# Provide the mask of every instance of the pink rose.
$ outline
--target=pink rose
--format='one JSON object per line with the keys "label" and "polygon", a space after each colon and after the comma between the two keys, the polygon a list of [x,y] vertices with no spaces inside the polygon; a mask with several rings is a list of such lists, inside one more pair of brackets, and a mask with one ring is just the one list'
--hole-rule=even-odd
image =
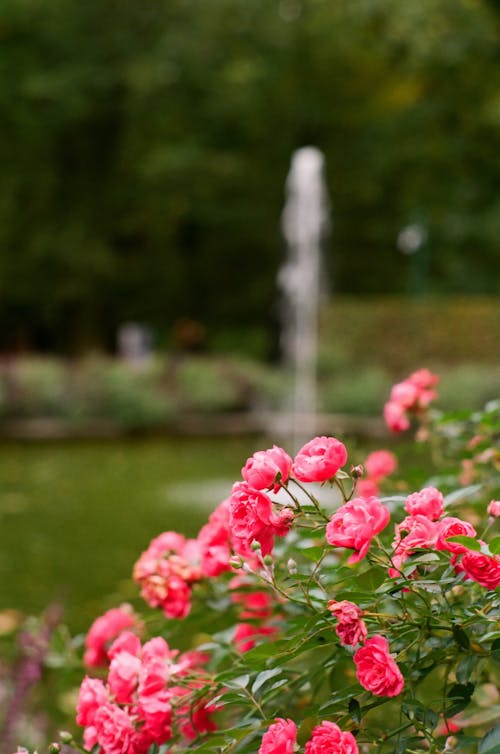
{"label": "pink rose", "polygon": [[[389,576],[394,579],[400,575],[400,570],[402,565],[412,552],[418,549],[426,549],[434,547],[437,540],[439,529],[439,524],[420,514],[407,517],[399,524],[395,528],[396,535],[393,544],[393,554],[392,558],[393,568],[389,568]],[[401,535],[406,532],[406,537]]]}
{"label": "pink rose", "polygon": [[384,405],[384,418],[387,425],[390,430],[397,433],[407,430],[410,426],[410,422],[404,408],[398,402],[390,401]]}
{"label": "pink rose", "polygon": [[445,550],[454,553],[461,553],[467,551],[467,547],[456,542],[448,541],[448,538],[456,536],[476,537],[476,531],[472,525],[468,522],[455,517],[445,517],[438,523],[438,536],[436,546],[437,550]]}
{"label": "pink rose", "polygon": [[367,690],[378,696],[394,697],[402,692],[404,685],[404,680],[399,668],[390,654],[387,640],[379,634],[365,641],[364,646],[357,650],[354,656],[354,661],[356,665],[356,675],[361,685]]}
{"label": "pink rose", "polygon": [[271,449],[255,452],[247,461],[245,465],[242,469],[242,475],[245,481],[252,487],[259,490],[273,488],[276,493],[280,489],[280,483],[286,484],[289,476],[292,465],[292,460],[288,454],[280,447],[274,445]]}
{"label": "pink rose", "polygon": [[322,482],[331,479],[347,461],[347,451],[343,443],[332,437],[321,436],[313,439],[303,446],[294,459],[292,470],[297,480],[304,482]]}
{"label": "pink rose", "polygon": [[434,521],[438,519],[442,514],[444,510],[444,499],[442,493],[432,486],[429,486],[416,493],[411,494],[407,499],[404,508],[412,516],[419,514],[423,515]]}
{"label": "pink rose", "polygon": [[499,517],[500,515],[500,501],[495,500],[491,500],[491,501],[488,506],[487,510],[488,514],[492,517]]}
{"label": "pink rose", "polygon": [[409,427],[407,412],[418,412],[426,408],[437,396],[436,392],[432,389],[440,379],[425,368],[413,373],[405,380],[394,385],[391,390],[389,402],[385,403],[384,412],[385,420],[389,428],[395,432],[403,431]]}
{"label": "pink rose", "polygon": [[247,623],[238,623],[236,629],[233,639],[237,650],[242,653],[247,652],[255,646],[259,637],[276,635],[279,629],[275,626],[265,625],[260,624],[258,625]]}
{"label": "pink rose", "polygon": [[230,521],[229,500],[224,500],[212,513],[209,518],[208,523],[203,526],[198,535],[197,539],[200,549],[201,568],[203,576],[212,577],[217,576],[231,568],[229,562],[231,555],[230,542],[231,538],[229,526]]}
{"label": "pink rose", "polygon": [[108,674],[108,686],[116,701],[122,704],[127,704],[131,702],[133,693],[137,687],[139,674],[141,667],[141,662],[139,658],[127,652],[120,652],[114,656],[111,662]]}
{"label": "pink rose", "polygon": [[342,645],[354,646],[365,640],[367,635],[367,631],[365,623],[361,619],[362,611],[356,604],[346,600],[340,601],[330,600],[327,604],[328,610],[338,619],[338,624],[336,628],[336,632],[340,639]]}
{"label": "pink rose", "polygon": [[206,665],[209,659],[209,655],[198,650],[190,650],[181,654],[175,664],[171,666],[171,671],[172,675],[181,676],[187,675],[194,670],[203,669]]}
{"label": "pink rose", "polygon": [[435,729],[433,733],[434,737],[441,736],[446,736],[452,733],[458,732],[462,727],[454,721],[454,718],[446,718],[442,716]]}
{"label": "pink rose", "polygon": [[80,686],[77,707],[77,716],[76,721],[79,726],[92,726],[97,710],[108,701],[108,695],[105,686],[101,680],[85,676]]}
{"label": "pink rose", "polygon": [[414,385],[406,380],[402,382],[397,383],[392,387],[390,395],[390,401],[399,404],[402,408],[407,409],[411,408],[417,402],[420,390]]}
{"label": "pink rose", "polygon": [[364,464],[368,477],[374,480],[379,480],[393,473],[397,467],[397,461],[396,457],[392,452],[382,449],[369,454]]}
{"label": "pink rose", "polygon": [[234,549],[243,556],[247,555],[252,541],[257,540],[261,546],[263,556],[271,552],[274,544],[274,536],[284,536],[289,530],[293,517],[293,512],[289,509],[283,509],[278,513],[273,512],[271,499],[264,493],[249,486],[247,482],[237,482],[233,486],[229,504],[230,512],[230,523]]}
{"label": "pink rose", "polygon": [[134,565],[133,578],[141,587],[141,595],[151,607],[161,607],[168,618],[183,618],[189,613],[191,605],[190,601],[192,584],[201,578],[201,570],[198,564],[200,553],[199,543],[195,540],[188,540],[174,532],[164,532],[153,540]]}
{"label": "pink rose", "polygon": [[106,612],[95,620],[91,626],[85,639],[85,646],[84,663],[89,667],[99,666],[107,664],[108,660],[107,650],[108,646],[123,630],[133,628],[137,625],[138,621],[130,605],[126,604],[120,607],[111,609]]}
{"label": "pink rose", "polygon": [[463,571],[467,577],[478,583],[485,588],[492,590],[496,589],[500,584],[500,555],[489,556],[477,551],[467,550],[461,557],[459,569]]}
{"label": "pink rose", "polygon": [[91,751],[98,742],[97,736],[97,732],[94,726],[91,725],[86,727],[83,732],[83,738],[84,746],[87,751]]}
{"label": "pink rose", "polygon": [[164,660],[156,659],[142,665],[139,676],[138,692],[139,707],[142,715],[147,719],[158,717],[165,719],[170,722],[171,707],[168,686],[170,675],[169,667]]}
{"label": "pink rose", "polygon": [[367,499],[356,498],[346,503],[337,510],[326,527],[326,538],[329,544],[336,546],[354,549],[355,551],[347,561],[352,564],[364,558],[369,549],[372,538],[382,531],[388,523],[390,516],[389,512],[375,496]]}
{"label": "pink rose", "polygon": [[142,650],[142,660],[143,664],[148,664],[148,663],[158,659],[170,662],[178,654],[178,650],[170,649],[168,644],[164,638],[159,636],[151,639],[144,644]]}
{"label": "pink rose", "polygon": [[418,388],[422,390],[426,390],[434,386],[439,383],[440,377],[434,374],[429,370],[425,368],[416,371],[410,375],[407,379],[410,383],[414,385]]}
{"label": "pink rose", "polygon": [[[193,740],[201,734],[207,733],[216,730],[217,726],[212,718],[212,714],[220,708],[218,706],[202,701],[192,704],[177,708],[177,724],[182,734],[189,740]],[[188,688],[182,690],[188,693]]]}
{"label": "pink rose", "polygon": [[432,389],[439,381],[440,377],[432,373],[427,369],[421,369],[411,374],[407,381],[407,382],[418,388],[418,406],[421,408],[426,408],[429,404],[431,402],[436,399],[437,395],[436,391]]}
{"label": "pink rose", "polygon": [[320,725],[316,726],[313,730],[311,739],[305,743],[305,754],[358,754],[359,751],[356,740],[351,732],[344,732],[334,723],[327,721],[323,721]]}
{"label": "pink rose", "polygon": [[356,485],[356,493],[358,497],[366,498],[375,497],[379,494],[379,488],[377,482],[372,479],[369,478],[365,479],[361,479],[357,480]]}
{"label": "pink rose", "polygon": [[112,660],[115,656],[121,652],[127,652],[138,657],[141,651],[141,643],[139,638],[133,633],[129,631],[123,631],[111,645],[108,651],[108,657]]}
{"label": "pink rose", "polygon": [[96,732],[97,741],[102,748],[105,754],[128,754],[135,734],[135,730],[127,713],[116,705],[107,703],[100,707],[95,716],[94,725]]}
{"label": "pink rose", "polygon": [[268,730],[264,733],[258,754],[293,754],[296,741],[297,732],[295,723],[289,719],[276,718],[275,722],[269,726]]}

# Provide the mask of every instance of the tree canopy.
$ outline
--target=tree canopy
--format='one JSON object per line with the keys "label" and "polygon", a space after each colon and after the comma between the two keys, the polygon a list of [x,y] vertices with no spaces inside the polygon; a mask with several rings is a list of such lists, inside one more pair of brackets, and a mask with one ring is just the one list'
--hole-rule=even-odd
{"label": "tree canopy", "polygon": [[[492,271],[497,266],[500,231],[500,65],[500,5],[493,0],[354,0],[86,0],[83,4],[70,0],[4,0],[0,13],[0,112],[2,180],[0,188],[0,312],[3,324],[1,348],[37,347],[61,350],[93,344],[111,347],[118,323],[132,319],[151,323],[159,333],[167,333],[178,318],[189,317],[215,329],[266,327],[276,310],[276,274],[284,253],[279,223],[285,178],[293,149],[312,142],[325,152],[335,228],[326,253],[330,287],[347,294],[400,293],[412,286],[418,292],[494,293],[500,284]],[[408,258],[396,250],[396,238],[403,226],[416,222],[424,225],[428,236],[425,251]]]}

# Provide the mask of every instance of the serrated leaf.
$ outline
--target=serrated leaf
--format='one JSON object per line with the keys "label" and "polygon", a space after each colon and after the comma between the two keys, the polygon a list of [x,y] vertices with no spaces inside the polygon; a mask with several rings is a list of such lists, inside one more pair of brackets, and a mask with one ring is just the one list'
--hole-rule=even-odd
{"label": "serrated leaf", "polygon": [[478,754],[500,754],[500,724],[489,731],[480,742],[478,748]]}
{"label": "serrated leaf", "polygon": [[470,649],[470,642],[468,637],[465,631],[461,627],[457,625],[453,625],[452,628],[453,637],[456,643],[460,646],[465,649]]}
{"label": "serrated leaf", "polygon": [[477,711],[466,717],[460,716],[460,724],[464,727],[484,725],[486,723],[490,723],[500,719],[500,705],[494,705],[494,706],[481,710]]}
{"label": "serrated leaf", "polygon": [[312,716],[304,719],[298,729],[297,734],[297,740],[300,745],[304,745],[311,737],[312,732],[318,721],[318,716]]}
{"label": "serrated leaf", "polygon": [[452,703],[446,711],[446,716],[450,717],[460,712],[468,705],[475,687],[473,683],[469,682],[465,684],[454,684],[449,691],[447,697]]}
{"label": "serrated leaf", "polygon": [[500,638],[498,638],[493,641],[491,648],[492,654],[493,659],[497,662],[500,662]]}
{"label": "serrated leaf", "polygon": [[426,552],[428,553],[423,553],[419,555],[411,557],[411,561],[413,565],[417,564],[433,562],[439,561],[441,559],[437,553],[430,553]]}
{"label": "serrated leaf", "polygon": [[272,668],[274,669],[265,670],[259,673],[256,678],[252,685],[251,690],[252,694],[255,694],[267,681],[276,676],[282,674],[282,668]]}
{"label": "serrated leaf", "polygon": [[300,550],[300,553],[305,557],[313,562],[317,562],[323,555],[325,551],[325,548],[318,546],[313,546],[311,547],[307,547]]}
{"label": "serrated leaf", "polygon": [[494,554],[500,554],[500,536],[497,536],[491,540],[488,546],[491,553]]}
{"label": "serrated leaf", "polygon": [[351,717],[356,724],[360,724],[361,720],[361,708],[359,703],[355,697],[350,699],[348,706],[348,710]]}
{"label": "serrated leaf", "polygon": [[467,549],[479,552],[481,550],[481,546],[479,542],[474,538],[461,535],[446,538],[446,541],[458,543],[464,545]]}
{"label": "serrated leaf", "polygon": [[245,675],[238,676],[234,678],[228,678],[225,682],[226,687],[233,689],[241,689],[247,687],[250,680],[250,675],[244,674]]}
{"label": "serrated leaf", "polygon": [[474,668],[477,662],[477,656],[473,654],[469,654],[460,662],[457,668],[456,672],[456,676],[459,683],[463,684],[467,683]]}

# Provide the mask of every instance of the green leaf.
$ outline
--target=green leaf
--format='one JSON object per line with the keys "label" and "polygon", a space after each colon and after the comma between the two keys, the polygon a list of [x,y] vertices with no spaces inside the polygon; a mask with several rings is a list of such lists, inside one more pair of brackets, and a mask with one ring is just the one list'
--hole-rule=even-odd
{"label": "green leaf", "polygon": [[325,551],[325,547],[314,546],[310,546],[312,547],[307,547],[299,550],[301,554],[311,561],[316,562],[322,557]]}
{"label": "green leaf", "polygon": [[314,728],[318,722],[318,716],[312,716],[304,719],[298,729],[297,734],[297,740],[300,745],[304,745],[311,737],[312,732]]}
{"label": "green leaf", "polygon": [[475,687],[473,683],[469,682],[465,684],[454,684],[449,691],[447,697],[452,703],[445,713],[448,718],[460,712],[468,705]]}
{"label": "green leaf", "polygon": [[441,559],[437,553],[430,553],[428,552],[426,553],[419,554],[411,558],[412,565],[419,564],[439,561]]}
{"label": "green leaf", "polygon": [[358,591],[345,589],[342,589],[333,596],[336,601],[348,600],[357,604],[364,602],[371,602],[373,599],[373,592],[365,591]]}
{"label": "green leaf", "polygon": [[500,554],[500,536],[496,536],[498,537],[493,538],[489,544],[489,549],[492,554]]}
{"label": "green leaf", "polygon": [[470,550],[477,551],[479,552],[481,550],[481,546],[479,542],[474,538],[461,535],[456,535],[458,536],[449,537],[446,541],[459,543],[465,546]]}
{"label": "green leaf", "polygon": [[453,637],[456,643],[460,646],[465,649],[470,649],[470,642],[468,637],[465,631],[461,627],[457,625],[453,625],[452,629]]}
{"label": "green leaf", "polygon": [[456,676],[459,683],[463,684],[467,683],[474,668],[478,660],[476,654],[468,654],[459,664],[456,671]]}
{"label": "green leaf", "polygon": [[244,674],[245,675],[238,676],[234,678],[228,678],[225,682],[226,686],[231,689],[238,689],[247,688],[248,684],[250,680],[250,675]]}
{"label": "green leaf", "polygon": [[480,742],[478,748],[478,754],[500,754],[500,724],[489,731]]}
{"label": "green leaf", "polygon": [[439,721],[439,717],[436,712],[429,708],[422,705],[415,705],[415,717],[427,727],[428,729],[433,730],[437,725]]}
{"label": "green leaf", "polygon": [[349,702],[348,707],[349,713],[352,719],[356,724],[360,724],[361,720],[361,708],[359,703],[356,698],[352,697]]}
{"label": "green leaf", "polygon": [[493,641],[491,648],[492,653],[492,657],[496,662],[500,662],[500,638],[498,638]]}
{"label": "green leaf", "polygon": [[484,725],[486,723],[491,723],[500,719],[500,705],[495,705],[486,709],[477,710],[466,717],[460,716],[460,723],[464,727]]}
{"label": "green leaf", "polygon": [[252,686],[251,691],[254,695],[267,681],[276,676],[282,674],[282,668],[272,668],[274,669],[265,670],[259,673],[256,678]]}

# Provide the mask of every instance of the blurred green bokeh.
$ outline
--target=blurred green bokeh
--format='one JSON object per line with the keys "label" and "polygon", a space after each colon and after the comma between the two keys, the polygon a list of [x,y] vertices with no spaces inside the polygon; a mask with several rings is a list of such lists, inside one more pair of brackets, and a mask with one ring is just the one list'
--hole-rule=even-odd
{"label": "blurred green bokeh", "polygon": [[[161,346],[169,342],[175,322],[186,316],[205,325],[211,344],[238,343],[248,351],[265,357],[276,348],[276,273],[284,253],[279,221],[290,155],[295,148],[312,142],[325,152],[335,226],[325,268],[331,288],[344,294],[495,294],[499,291],[500,154],[500,7],[496,0],[361,0],[355,3],[326,0],[159,0],[60,0],[49,4],[36,0],[4,0],[0,12],[0,157],[2,164],[0,195],[0,350],[36,349],[81,352],[91,347],[111,350],[120,322],[131,320],[150,323]],[[426,250],[407,257],[396,249],[396,239],[402,227],[414,222],[424,225],[428,236]]]}

